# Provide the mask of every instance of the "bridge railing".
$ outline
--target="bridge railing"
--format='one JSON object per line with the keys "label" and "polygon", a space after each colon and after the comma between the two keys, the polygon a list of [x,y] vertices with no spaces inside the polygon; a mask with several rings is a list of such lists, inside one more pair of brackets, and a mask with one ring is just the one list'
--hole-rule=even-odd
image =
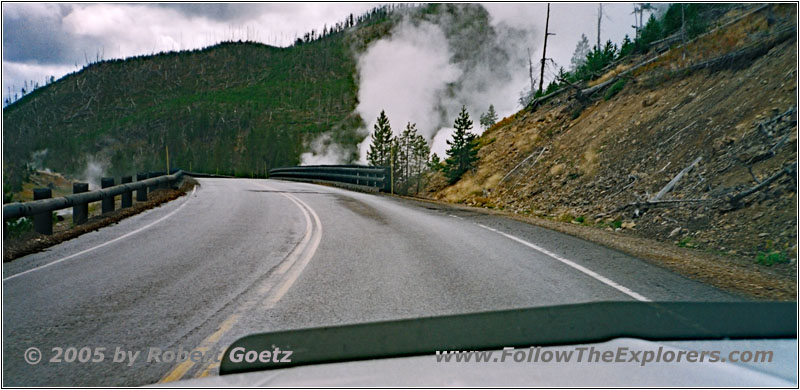
{"label": "bridge railing", "polygon": [[287,167],[271,169],[269,172],[269,178],[295,180],[313,182],[324,182],[341,183],[368,190],[379,191],[390,191],[391,182],[389,167],[359,166],[361,165],[313,165],[311,166],[303,166]]}
{"label": "bridge railing", "polygon": [[114,178],[101,178],[101,190],[88,191],[88,183],[73,183],[73,194],[62,197],[52,198],[52,191],[48,188],[38,188],[34,190],[34,200],[27,202],[16,202],[3,205],[3,221],[21,217],[32,217],[35,232],[46,234],[52,234],[52,211],[73,207],[73,224],[78,225],[88,221],[88,204],[93,202],[102,201],[102,214],[114,212],[115,204],[115,197],[121,195],[121,208],[133,207],[133,191],[136,191],[136,200],[140,202],[146,201],[148,193],[158,188],[167,188],[180,180],[184,174],[180,169],[172,174],[161,172],[140,173],[136,175],[137,181],[133,182],[131,175],[120,178],[122,184],[114,185]]}

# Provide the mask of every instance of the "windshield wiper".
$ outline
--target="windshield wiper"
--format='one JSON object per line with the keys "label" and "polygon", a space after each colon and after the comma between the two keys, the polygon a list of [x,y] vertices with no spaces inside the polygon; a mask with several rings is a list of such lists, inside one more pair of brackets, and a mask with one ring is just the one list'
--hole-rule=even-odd
{"label": "windshield wiper", "polygon": [[[520,347],[566,345],[601,342],[620,337],[630,337],[648,340],[691,340],[763,338],[796,338],[796,302],[599,302],[443,316],[253,334],[237,340],[225,352],[220,368],[220,375],[313,364],[434,354],[438,350],[495,350],[507,347]],[[230,351],[276,351],[291,351],[291,361],[276,359],[233,362]]]}

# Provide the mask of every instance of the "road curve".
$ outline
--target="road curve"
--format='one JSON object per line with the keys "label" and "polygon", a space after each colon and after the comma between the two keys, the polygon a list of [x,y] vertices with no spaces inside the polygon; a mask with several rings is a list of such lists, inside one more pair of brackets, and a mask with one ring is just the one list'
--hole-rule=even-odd
{"label": "road curve", "polygon": [[[3,265],[3,386],[131,386],[215,374],[214,362],[146,362],[150,349],[218,351],[239,337],[255,332],[513,308],[607,300],[735,300],[740,298],[620,253],[576,238],[498,216],[387,196],[358,193],[324,186],[269,180],[231,179],[198,179],[200,186],[191,194],[113,225]],[[105,348],[103,362],[49,362],[56,347]],[[141,353],[132,364],[112,362],[116,349]],[[32,346],[39,349],[43,358],[39,364],[27,364],[23,356]]]}

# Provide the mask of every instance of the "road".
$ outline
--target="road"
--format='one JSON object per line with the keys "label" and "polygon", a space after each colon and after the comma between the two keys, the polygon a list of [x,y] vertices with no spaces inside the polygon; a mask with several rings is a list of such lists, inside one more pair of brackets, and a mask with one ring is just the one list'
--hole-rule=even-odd
{"label": "road", "polygon": [[[219,351],[239,337],[255,332],[491,310],[608,300],[723,300],[742,299],[626,255],[576,238],[498,216],[388,196],[359,193],[325,186],[269,180],[227,179],[200,179],[194,193],[115,224],[3,265],[3,386],[94,386],[139,385],[216,374],[214,362],[154,362],[154,349]],[[57,348],[84,347],[93,354],[104,347],[102,362],[65,362],[50,362]],[[116,350],[141,353],[132,364],[112,362]],[[43,360],[34,366],[22,359],[31,346],[40,349]]]}

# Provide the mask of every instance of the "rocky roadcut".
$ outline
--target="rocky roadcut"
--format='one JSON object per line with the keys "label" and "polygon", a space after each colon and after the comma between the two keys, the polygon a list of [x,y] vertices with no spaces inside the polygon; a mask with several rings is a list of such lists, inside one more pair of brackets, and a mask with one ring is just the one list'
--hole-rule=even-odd
{"label": "rocky roadcut", "polygon": [[[442,178],[434,177],[427,195],[431,198],[506,211],[514,214],[599,228],[618,236],[657,240],[676,249],[696,249],[687,255],[705,259],[697,262],[666,254],[646,257],[673,258],[667,264],[687,274],[724,285],[729,273],[751,272],[754,279],[741,276],[739,286],[724,286],[768,298],[796,296],[797,219],[797,155],[796,46],[795,31],[796,8],[786,7],[775,10],[786,23],[766,23],[767,12],[755,12],[688,45],[682,60],[678,49],[632,75],[621,92],[606,101],[601,95],[583,103],[569,90],[544,103],[534,111],[524,110],[498,123],[482,135],[479,167],[453,186],[446,186]],[[646,60],[636,57],[618,69]],[[640,250],[627,243],[629,252]]]}

